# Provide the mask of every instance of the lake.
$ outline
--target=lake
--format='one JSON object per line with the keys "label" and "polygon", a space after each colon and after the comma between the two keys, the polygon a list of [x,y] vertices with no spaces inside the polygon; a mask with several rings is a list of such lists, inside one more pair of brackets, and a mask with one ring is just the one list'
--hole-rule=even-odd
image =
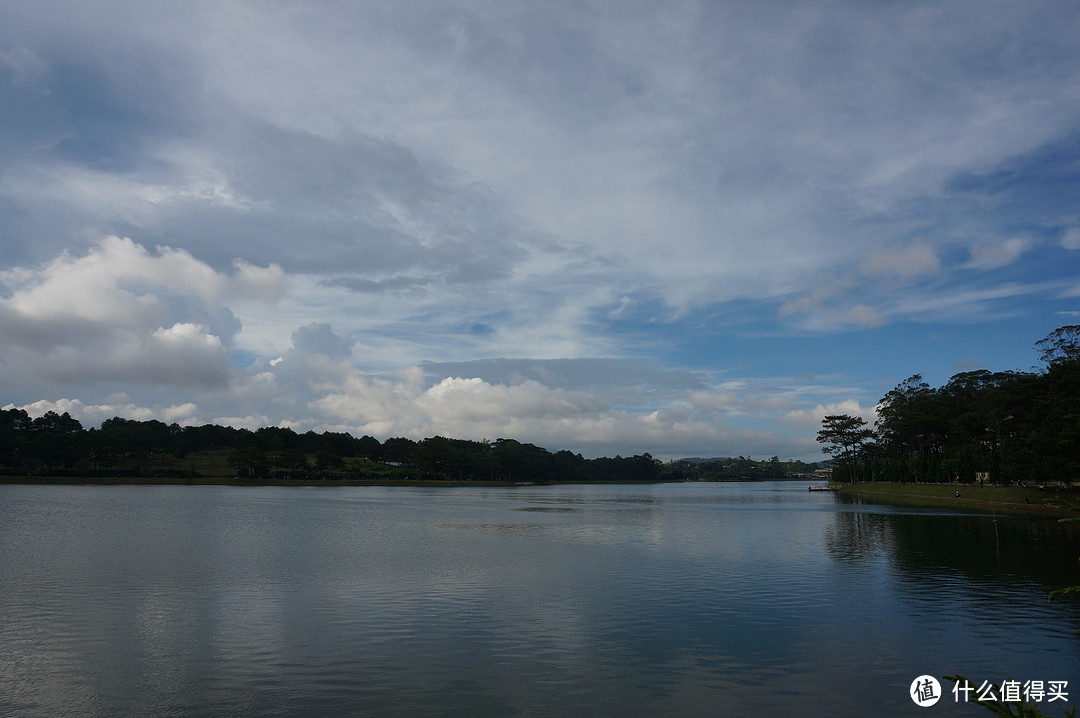
{"label": "lake", "polygon": [[777,716],[989,715],[977,705],[956,703],[948,681],[941,681],[942,700],[931,709],[916,706],[908,692],[915,677],[964,673],[974,681],[1068,681],[1068,702],[1042,703],[1050,716],[1080,701],[1080,600],[1046,601],[1051,589],[1080,582],[1080,525],[973,511],[853,502],[791,482],[526,486],[509,488],[118,486],[0,485],[0,715],[23,716]]}

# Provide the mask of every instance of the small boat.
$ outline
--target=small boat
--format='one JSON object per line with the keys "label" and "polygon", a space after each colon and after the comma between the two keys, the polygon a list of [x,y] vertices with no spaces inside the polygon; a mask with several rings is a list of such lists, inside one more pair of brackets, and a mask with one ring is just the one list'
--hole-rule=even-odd
{"label": "small boat", "polygon": [[817,491],[838,491],[840,487],[826,485],[824,486],[809,486],[808,490],[812,492]]}

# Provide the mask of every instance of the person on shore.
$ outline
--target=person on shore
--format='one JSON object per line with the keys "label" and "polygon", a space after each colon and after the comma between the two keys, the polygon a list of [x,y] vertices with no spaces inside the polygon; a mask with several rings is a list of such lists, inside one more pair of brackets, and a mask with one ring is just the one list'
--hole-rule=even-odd
{"label": "person on shore", "polygon": [[955,498],[961,498],[961,493],[958,489],[955,494]]}

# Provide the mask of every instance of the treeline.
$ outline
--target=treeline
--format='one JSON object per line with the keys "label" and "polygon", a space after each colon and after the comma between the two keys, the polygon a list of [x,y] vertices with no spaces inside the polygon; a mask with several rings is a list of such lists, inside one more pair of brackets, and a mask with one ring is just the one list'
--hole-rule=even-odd
{"label": "treeline", "polygon": [[809,463],[798,460],[781,461],[777,455],[765,461],[740,456],[735,457],[704,459],[686,459],[672,462],[665,467],[665,471],[671,480],[709,481],[774,480],[812,477],[815,471],[822,467],[822,463]]}
{"label": "treeline", "polygon": [[113,417],[97,428],[86,429],[72,416],[51,411],[34,420],[22,409],[0,410],[0,474],[23,476],[148,477],[185,478],[233,476],[249,480],[314,479],[368,480],[372,479],[529,482],[593,482],[762,480],[808,476],[821,465],[773,458],[762,462],[747,457],[681,460],[663,464],[647,453],[629,457],[586,459],[580,454],[564,450],[553,453],[532,444],[501,438],[494,441],[471,441],[436,436],[419,441],[398,437],[381,441],[371,436],[354,437],[346,432],[298,433],[289,428],[265,427],[254,431],[216,425],[182,426],[154,420],[142,421]]}
{"label": "treeline", "polygon": [[236,477],[262,480],[285,479],[415,479],[471,481],[655,481],[663,479],[664,466],[650,455],[589,459],[565,450],[553,453],[534,445],[504,438],[493,441],[468,441],[437,436],[418,441],[398,437],[381,442],[372,436],[354,437],[347,433],[310,431],[300,434],[288,428],[266,427],[254,431],[214,425],[184,427],[155,420],[139,421],[116,417],[103,422],[100,428],[84,429],[80,422],[69,415],[50,411],[34,420],[22,409],[0,410],[0,470],[9,475],[200,477],[195,461],[183,461],[207,452],[226,453],[228,469]]}
{"label": "treeline", "polygon": [[915,481],[972,483],[981,478],[996,483],[1066,483],[1080,477],[1080,325],[1062,327],[1035,344],[1047,368],[1034,372],[978,370],[956,374],[943,386],[933,389],[917,373],[886,394],[878,404],[878,420],[872,429],[858,418],[839,414],[827,417],[817,438],[835,458],[835,478],[847,481],[864,480],[907,482]]}

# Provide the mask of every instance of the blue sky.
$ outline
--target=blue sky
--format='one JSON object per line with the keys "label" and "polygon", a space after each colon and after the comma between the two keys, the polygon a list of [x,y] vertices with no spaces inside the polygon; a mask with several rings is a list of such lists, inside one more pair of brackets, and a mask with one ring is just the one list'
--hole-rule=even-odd
{"label": "blue sky", "polygon": [[938,386],[959,370],[1029,370],[1039,363],[1033,344],[1058,326],[1080,323],[1080,11],[1073,2],[544,2],[0,2],[0,405],[70,412],[90,427],[111,416],[408,437],[513,438],[598,455],[821,457],[814,436],[825,413],[855,413],[873,421],[875,403],[893,386],[917,371]]}

